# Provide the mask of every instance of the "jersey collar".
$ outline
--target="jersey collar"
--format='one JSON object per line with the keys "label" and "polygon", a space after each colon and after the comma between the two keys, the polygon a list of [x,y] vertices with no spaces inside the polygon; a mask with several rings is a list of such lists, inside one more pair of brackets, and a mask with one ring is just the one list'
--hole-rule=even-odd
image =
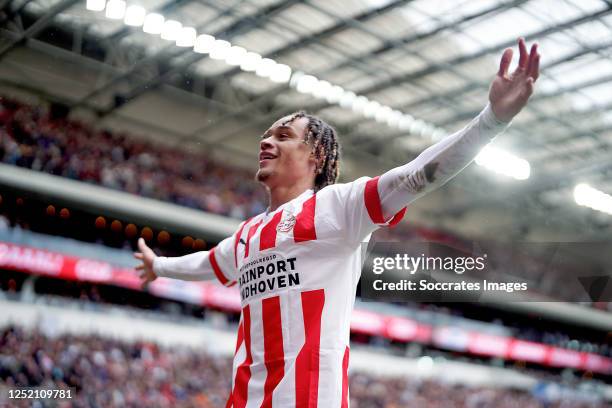
{"label": "jersey collar", "polygon": [[272,213],[277,213],[275,212],[280,211],[290,203],[294,201],[300,201],[307,197],[312,196],[310,195],[314,194],[314,190],[312,189],[308,189],[295,198],[287,202],[286,202],[281,205],[275,210],[271,212],[269,206],[267,207],[265,212],[265,216],[267,216]]}

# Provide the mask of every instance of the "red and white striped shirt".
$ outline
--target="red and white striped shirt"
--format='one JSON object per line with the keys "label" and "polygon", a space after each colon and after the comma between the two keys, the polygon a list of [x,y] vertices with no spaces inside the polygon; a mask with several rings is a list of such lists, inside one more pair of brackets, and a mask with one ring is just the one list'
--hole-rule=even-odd
{"label": "red and white striped shirt", "polygon": [[227,406],[236,408],[253,407],[348,407],[348,369],[350,320],[361,269],[362,243],[367,242],[372,232],[381,225],[392,225],[400,221],[408,203],[446,181],[469,163],[484,144],[506,125],[496,121],[489,107],[465,128],[428,149],[415,160],[375,178],[364,177],[350,183],[327,186],[315,194],[311,189],[273,211],[261,214],[241,224],[237,232],[209,252],[200,252],[177,258],[156,257],[154,264],[155,272],[160,276],[191,280],[207,279],[214,276],[225,286],[238,285],[242,301],[242,312],[233,367],[232,391]]}

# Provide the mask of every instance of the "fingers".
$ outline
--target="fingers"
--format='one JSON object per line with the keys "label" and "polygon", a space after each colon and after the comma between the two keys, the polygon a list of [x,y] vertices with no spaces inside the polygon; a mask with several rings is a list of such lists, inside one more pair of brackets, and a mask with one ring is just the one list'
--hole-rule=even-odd
{"label": "fingers", "polygon": [[525,98],[526,99],[527,99],[532,95],[534,88],[534,80],[532,77],[528,77],[526,81],[526,86],[524,91],[523,91]]}
{"label": "fingers", "polygon": [[536,57],[537,57],[537,43],[535,43],[531,46],[531,50],[530,50],[528,63],[526,68],[529,71],[533,65],[534,62]]}
{"label": "fingers", "polygon": [[138,247],[143,254],[149,248],[146,244],[143,238],[142,237],[138,239]]}
{"label": "fingers", "polygon": [[527,71],[527,76],[534,79],[534,83],[538,79],[539,75],[540,56],[537,49],[538,45],[534,44],[531,49]]}
{"label": "fingers", "polygon": [[141,252],[137,252],[133,253],[133,257],[140,260],[144,262],[138,265],[133,269],[140,271],[139,278],[142,282],[141,289],[145,291],[148,290],[148,285],[158,277],[146,269],[145,263],[145,251],[152,251],[145,243],[144,239],[140,238],[138,241],[138,246]]}
{"label": "fingers", "polygon": [[527,68],[530,55],[528,55],[526,45],[524,40],[525,39],[521,37],[518,42],[519,46],[519,54],[520,52],[518,68],[524,70]]}
{"label": "fingers", "polygon": [[510,64],[512,59],[513,54],[513,50],[511,48],[507,48],[504,52],[502,56],[498,73],[498,76],[505,77],[506,77],[508,70]]}
{"label": "fingers", "polygon": [[532,67],[530,69],[528,75],[529,77],[533,78],[534,82],[539,78],[540,54],[536,55],[535,60]]}

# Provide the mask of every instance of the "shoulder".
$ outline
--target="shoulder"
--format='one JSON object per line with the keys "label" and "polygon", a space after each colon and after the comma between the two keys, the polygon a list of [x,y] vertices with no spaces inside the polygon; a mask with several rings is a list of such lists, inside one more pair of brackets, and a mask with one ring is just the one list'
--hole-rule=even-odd
{"label": "shoulder", "polygon": [[248,229],[252,226],[257,224],[257,223],[262,221],[265,216],[265,213],[261,213],[257,215],[247,219],[241,222],[238,226],[235,231],[232,235],[228,236],[219,243],[219,246],[226,245],[233,245],[235,246],[238,241],[243,235],[245,231],[248,233]]}
{"label": "shoulder", "polygon": [[327,186],[318,192],[317,195],[324,197],[336,197],[341,198],[348,195],[353,194],[360,192],[363,193],[363,190],[368,181],[373,180],[371,177],[361,177],[351,182],[343,183],[338,183],[331,185]]}
{"label": "shoulder", "polygon": [[256,224],[256,223],[260,222],[264,219],[266,214],[264,212],[249,218],[240,223],[234,235],[239,234],[245,227]]}
{"label": "shoulder", "polygon": [[361,177],[351,182],[345,183],[340,183],[327,186],[318,192],[317,200],[322,202],[326,201],[338,206],[343,206],[365,202],[369,196],[376,194],[377,196],[377,178],[365,177]]}

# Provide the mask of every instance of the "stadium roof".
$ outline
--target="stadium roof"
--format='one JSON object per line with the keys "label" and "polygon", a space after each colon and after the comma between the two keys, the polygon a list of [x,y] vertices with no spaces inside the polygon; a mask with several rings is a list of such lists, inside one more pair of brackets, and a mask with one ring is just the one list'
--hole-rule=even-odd
{"label": "stadium roof", "polygon": [[[177,127],[180,141],[233,146],[247,130],[263,129],[280,116],[300,108],[321,115],[337,127],[342,137],[351,177],[363,162],[382,170],[408,161],[443,134],[460,128],[486,105],[488,87],[504,48],[514,46],[519,35],[539,43],[543,67],[536,94],[505,136],[494,141],[494,146],[530,162],[531,176],[526,180],[515,180],[475,166],[457,179],[437,204],[422,209],[421,216],[447,226],[477,210],[488,221],[477,228],[496,236],[504,231],[511,237],[526,237],[534,227],[579,232],[571,238],[596,239],[611,237],[611,215],[575,204],[573,187],[584,182],[599,190],[612,193],[612,115],[609,110],[612,102],[612,2],[607,0],[487,0],[472,1],[384,0],[233,0],[127,0],[127,6],[138,6],[195,29],[196,35],[207,34],[274,61],[257,74],[228,63],[232,51],[239,64],[245,64],[244,50],[219,47],[217,57],[175,44],[118,20],[105,17],[110,7],[121,16],[121,0],[110,0],[105,11],[89,11],[85,0],[4,0],[0,44],[0,59],[22,46],[56,55],[67,55],[80,65],[93,67],[101,73],[93,84],[68,101],[69,106],[92,109],[104,118],[119,113],[144,95],[163,86],[187,91],[208,107],[213,119],[187,132]],[[210,47],[209,37],[198,37],[200,47]],[[185,43],[191,45],[193,30],[185,30]],[[143,10],[131,7],[132,18],[139,19]],[[228,129],[228,121],[245,125]],[[597,204],[607,210],[605,196]],[[96,8],[96,0],[89,0],[89,8]]]}

